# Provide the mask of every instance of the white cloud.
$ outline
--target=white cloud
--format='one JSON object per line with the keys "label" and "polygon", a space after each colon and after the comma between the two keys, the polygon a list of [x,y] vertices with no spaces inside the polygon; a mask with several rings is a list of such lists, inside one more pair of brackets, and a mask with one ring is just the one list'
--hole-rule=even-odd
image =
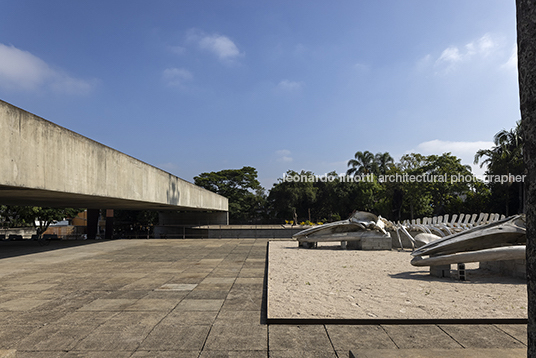
{"label": "white cloud", "polygon": [[288,80],[285,79],[285,80],[280,81],[278,85],[277,86],[278,89],[286,91],[295,91],[299,90],[303,87],[303,83],[301,82],[292,81]]}
{"label": "white cloud", "polygon": [[434,67],[441,73],[447,73],[452,71],[457,68],[460,64],[467,62],[476,58],[479,59],[483,59],[491,56],[497,53],[497,50],[501,47],[498,40],[493,38],[490,34],[485,34],[480,38],[467,44],[461,48],[457,46],[451,46],[442,51],[441,55],[437,59],[434,64]]}
{"label": "white cloud", "polygon": [[436,64],[440,64],[444,62],[451,63],[453,63],[458,62],[462,60],[462,56],[459,51],[460,50],[456,47],[449,47],[442,52],[441,56],[437,59]]}
{"label": "white cloud", "polygon": [[26,51],[17,48],[13,46],[7,46],[0,43],[0,86],[8,90],[27,91],[36,91],[46,89],[50,89],[58,93],[71,94],[87,94],[92,90],[98,81],[94,80],[85,80],[72,77],[61,71],[53,69],[43,60]]}
{"label": "white cloud", "polygon": [[423,152],[422,153],[426,155],[437,154],[441,154],[447,152],[451,152],[456,155],[455,153],[472,153],[473,155],[480,149],[488,149],[492,147],[495,143],[488,141],[462,142],[437,140],[434,140],[421,143],[416,147]]}
{"label": "white cloud", "polygon": [[214,53],[221,59],[227,59],[234,58],[242,55],[232,40],[225,36],[219,35],[213,35],[204,37],[200,40],[199,44],[201,48],[206,49]]}
{"label": "white cloud", "polygon": [[517,44],[516,44],[513,49],[511,55],[507,61],[508,62],[504,63],[501,67],[506,69],[510,69],[517,70],[518,61],[517,50]]}
{"label": "white cloud", "polygon": [[284,150],[280,150],[276,151],[277,159],[278,162],[289,163],[293,161],[293,159],[294,158],[290,157],[291,153],[289,150],[282,149]]}
{"label": "white cloud", "polygon": [[476,44],[471,43],[470,46],[475,47],[476,47],[476,53],[486,56],[490,55],[498,46],[498,44],[496,40],[492,39],[490,34],[486,34],[476,42]]}
{"label": "white cloud", "polygon": [[221,61],[231,61],[243,56],[244,56],[244,52],[240,52],[237,46],[229,37],[218,34],[213,34],[209,35],[197,30],[190,30],[187,35],[187,40],[195,42],[202,49],[210,52],[216,55]]}
{"label": "white cloud", "polygon": [[182,86],[186,82],[194,78],[191,72],[183,68],[168,68],[163,71],[162,78],[168,85],[173,86]]}
{"label": "white cloud", "polygon": [[489,149],[493,147],[494,143],[490,141],[459,142],[453,141],[436,140],[434,140],[421,143],[417,146],[417,149],[408,152],[417,152],[424,155],[440,155],[449,152],[453,155],[461,159],[461,162],[465,165],[469,165],[473,168],[473,173],[477,175],[482,175],[485,168],[481,169],[478,165],[474,165],[473,163],[476,152],[481,149]]}

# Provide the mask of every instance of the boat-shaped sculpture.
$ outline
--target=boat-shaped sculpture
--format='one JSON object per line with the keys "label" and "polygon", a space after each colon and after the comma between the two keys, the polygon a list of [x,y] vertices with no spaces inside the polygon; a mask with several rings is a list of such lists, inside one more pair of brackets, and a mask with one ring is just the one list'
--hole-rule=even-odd
{"label": "boat-shaped sculpture", "polygon": [[463,252],[445,255],[433,256],[426,258],[419,256],[414,257],[411,261],[412,266],[434,266],[455,264],[462,263],[509,260],[523,260],[526,256],[526,245],[513,245],[473,251]]}
{"label": "boat-shaped sculpture", "polygon": [[419,248],[412,252],[413,258],[411,262],[413,266],[426,266],[485,261],[514,260],[524,258],[526,239],[525,216],[526,215],[522,214],[506,218],[502,220],[485,225],[478,226],[469,230],[443,237],[435,240]]}
{"label": "boat-shaped sculpture", "polygon": [[293,235],[293,238],[297,240],[300,246],[309,248],[314,246],[319,242],[334,242],[338,241],[342,242],[355,241],[359,241],[365,238],[370,239],[390,239],[390,235],[385,230],[387,222],[381,218],[371,213],[361,211],[357,211],[348,219],[325,224],[309,228]]}

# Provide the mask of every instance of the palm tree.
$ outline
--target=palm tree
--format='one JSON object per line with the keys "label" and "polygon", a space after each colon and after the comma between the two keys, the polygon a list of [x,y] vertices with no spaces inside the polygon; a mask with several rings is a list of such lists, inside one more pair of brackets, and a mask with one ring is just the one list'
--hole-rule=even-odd
{"label": "palm tree", "polygon": [[487,163],[489,171],[489,165],[503,165],[508,169],[509,166],[515,165],[519,165],[522,160],[523,154],[522,147],[523,149],[523,143],[520,131],[520,121],[518,121],[515,128],[508,131],[504,129],[494,135],[494,142],[495,146],[490,149],[480,149],[475,155],[474,160],[474,164],[477,164],[483,156],[489,157],[480,163],[480,167]]}
{"label": "palm tree", "polygon": [[[474,158],[474,164],[478,164],[481,159],[487,157],[480,163],[480,167],[487,165],[486,175],[493,175],[523,174],[524,169],[523,158],[523,141],[521,136],[520,121],[518,121],[515,128],[508,131],[503,129],[494,135],[494,146],[490,149],[482,149],[477,151]],[[522,211],[523,195],[521,183],[518,187],[518,192],[520,199],[520,211]],[[510,200],[509,191],[509,186],[506,190],[506,214],[508,217],[508,207]],[[512,184],[508,182],[508,186]]]}
{"label": "palm tree", "polygon": [[359,151],[354,154],[354,159],[349,160],[347,166],[352,168],[347,169],[347,175],[359,174],[363,174],[367,175],[373,172],[374,164],[374,154],[368,151],[363,152]]}
{"label": "palm tree", "polygon": [[394,160],[387,151],[384,153],[378,153],[374,156],[374,160],[376,172],[377,175],[385,175],[392,166],[394,166]]}

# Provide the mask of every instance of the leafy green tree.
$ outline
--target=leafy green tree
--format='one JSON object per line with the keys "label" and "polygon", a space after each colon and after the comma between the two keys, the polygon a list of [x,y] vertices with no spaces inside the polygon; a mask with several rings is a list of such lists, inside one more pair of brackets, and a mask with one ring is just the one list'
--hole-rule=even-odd
{"label": "leafy green tree", "polygon": [[432,203],[432,198],[430,192],[430,183],[422,181],[420,182],[405,179],[418,176],[423,177],[427,170],[428,162],[426,157],[418,153],[411,153],[403,156],[397,166],[398,172],[403,179],[399,181],[400,187],[402,191],[402,218],[408,218],[412,219],[418,217],[428,216],[432,214],[433,210]]}
{"label": "leafy green tree", "polygon": [[[295,220],[295,213],[299,222],[309,220],[316,222],[334,221],[346,218],[355,210],[374,211],[380,196],[381,187],[371,175],[364,181],[354,181],[346,177],[341,177],[335,172],[331,172],[324,176],[315,177],[313,173],[308,171],[297,172],[290,170],[286,172],[285,179],[280,179],[271,190],[268,198],[272,215],[281,220]],[[294,176],[301,179],[299,181],[293,180]]]}
{"label": "leafy green tree", "polygon": [[20,214],[19,208],[18,206],[14,206],[0,205],[0,225],[4,228],[12,228],[19,227],[32,226],[32,223],[27,223],[24,219]]}
{"label": "leafy green tree", "polygon": [[[315,186],[313,181],[305,180],[300,179],[313,178],[314,174],[309,171],[302,171],[299,173],[288,169],[285,176],[289,180],[278,179],[278,183],[274,184],[268,196],[268,204],[270,208],[271,216],[280,220],[295,221],[297,216],[297,221],[304,221],[309,219],[309,214],[315,203],[318,189]],[[301,180],[292,180],[296,177]]]}
{"label": "leafy green tree", "polygon": [[392,210],[397,220],[405,218],[414,218],[433,215],[453,214],[463,212],[468,212],[467,197],[479,198],[481,202],[485,202],[485,193],[481,190],[476,193],[477,185],[480,190],[482,186],[475,181],[470,167],[462,164],[460,159],[448,153],[427,156],[417,153],[403,155],[400,161],[388,174],[393,175],[399,175],[400,180],[396,183],[386,183],[386,191],[392,198]]}
{"label": "leafy green tree", "polygon": [[434,178],[438,179],[429,184],[429,188],[432,199],[433,215],[451,214],[458,211],[455,208],[459,208],[462,197],[466,198],[472,187],[473,179],[473,175],[471,171],[471,167],[461,164],[461,159],[451,155],[450,153],[445,153],[440,156],[436,155],[431,155],[427,157],[427,172]]}
{"label": "leafy green tree", "polygon": [[30,206],[0,206],[0,217],[2,221],[2,226],[9,227],[34,226],[37,236],[39,239],[52,223],[66,219],[75,217],[83,209],[65,208],[54,208]]}
{"label": "leafy green tree", "polygon": [[257,170],[249,166],[245,166],[241,169],[228,169],[215,172],[210,172],[202,173],[194,178],[194,183],[197,185],[221,195],[227,197],[229,201],[229,218],[231,223],[247,223],[260,220],[261,211],[265,204],[265,198],[264,191],[257,178]]}

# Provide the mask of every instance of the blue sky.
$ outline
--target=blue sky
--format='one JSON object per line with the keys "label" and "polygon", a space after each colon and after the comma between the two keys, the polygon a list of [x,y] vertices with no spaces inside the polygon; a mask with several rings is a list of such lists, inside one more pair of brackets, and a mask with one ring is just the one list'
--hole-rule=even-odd
{"label": "blue sky", "polygon": [[127,1],[40,1],[1,1],[0,22],[0,99],[190,181],[199,173],[248,166],[257,168],[262,185],[268,190],[287,170],[310,170],[319,175],[335,170],[342,174],[356,151],[388,152],[398,161],[404,153],[439,154],[451,152],[470,165],[476,150],[491,146],[494,133],[512,128],[520,117],[517,81],[515,0],[468,0],[290,1],[181,1],[177,0]]}

